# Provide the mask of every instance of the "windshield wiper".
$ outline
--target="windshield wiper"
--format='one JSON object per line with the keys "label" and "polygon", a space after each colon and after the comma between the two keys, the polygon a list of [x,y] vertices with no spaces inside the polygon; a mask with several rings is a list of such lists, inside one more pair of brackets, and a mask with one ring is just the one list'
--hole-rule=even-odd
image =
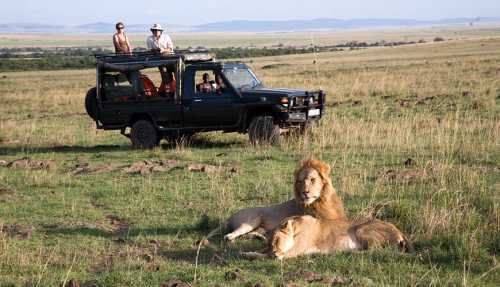
{"label": "windshield wiper", "polygon": [[241,90],[246,89],[251,89],[255,87],[256,86],[253,86],[249,84],[243,84],[245,85],[241,85],[239,89]]}

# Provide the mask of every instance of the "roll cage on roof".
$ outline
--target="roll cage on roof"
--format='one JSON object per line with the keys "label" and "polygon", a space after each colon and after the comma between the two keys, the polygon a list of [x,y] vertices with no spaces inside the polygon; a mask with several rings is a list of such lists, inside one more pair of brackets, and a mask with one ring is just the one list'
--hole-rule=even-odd
{"label": "roll cage on roof", "polygon": [[181,61],[185,63],[197,63],[212,62],[216,59],[214,55],[206,51],[190,51],[180,50],[173,54],[163,54],[151,52],[135,52],[131,54],[96,54],[95,56],[97,60],[98,68],[120,71],[134,70],[138,70],[163,66],[175,63]]}

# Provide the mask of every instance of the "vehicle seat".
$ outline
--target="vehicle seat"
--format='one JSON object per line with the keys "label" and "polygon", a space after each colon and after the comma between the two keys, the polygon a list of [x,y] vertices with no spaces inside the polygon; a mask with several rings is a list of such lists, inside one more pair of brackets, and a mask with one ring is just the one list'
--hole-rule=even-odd
{"label": "vehicle seat", "polygon": [[142,87],[142,89],[146,98],[150,98],[157,97],[158,95],[158,91],[154,84],[149,77],[143,74],[142,74],[139,76]]}
{"label": "vehicle seat", "polygon": [[113,75],[105,75],[103,79],[103,84],[104,88],[112,88],[117,86],[117,82],[115,76]]}

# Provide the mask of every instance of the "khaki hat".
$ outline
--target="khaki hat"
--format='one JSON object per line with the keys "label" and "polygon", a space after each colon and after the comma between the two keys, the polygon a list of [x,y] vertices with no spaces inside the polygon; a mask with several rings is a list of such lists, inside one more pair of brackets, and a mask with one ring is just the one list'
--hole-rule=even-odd
{"label": "khaki hat", "polygon": [[159,31],[163,31],[163,29],[161,25],[159,24],[154,24],[152,28],[150,30],[152,31],[157,30]]}

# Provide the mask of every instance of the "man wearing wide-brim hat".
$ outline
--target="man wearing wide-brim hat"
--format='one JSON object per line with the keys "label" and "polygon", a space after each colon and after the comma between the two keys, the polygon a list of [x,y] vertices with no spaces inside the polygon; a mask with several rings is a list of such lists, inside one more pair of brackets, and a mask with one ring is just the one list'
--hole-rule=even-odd
{"label": "man wearing wide-brim hat", "polygon": [[163,34],[163,29],[161,25],[159,24],[154,24],[152,28],[150,29],[152,33],[152,35],[147,38],[147,49],[156,52],[170,54],[174,52],[172,39],[166,34]]}

